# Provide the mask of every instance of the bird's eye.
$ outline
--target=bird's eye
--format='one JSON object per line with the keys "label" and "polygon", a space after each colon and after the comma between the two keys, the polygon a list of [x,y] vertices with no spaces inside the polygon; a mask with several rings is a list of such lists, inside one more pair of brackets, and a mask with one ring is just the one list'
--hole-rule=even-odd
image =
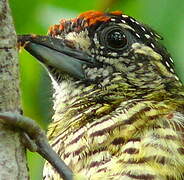
{"label": "bird's eye", "polygon": [[126,46],[127,42],[127,40],[125,34],[119,30],[115,30],[117,29],[110,31],[107,35],[106,40],[108,45],[113,48],[121,48],[125,46]]}
{"label": "bird's eye", "polygon": [[108,48],[112,50],[120,50],[126,47],[127,43],[128,44],[126,35],[123,30],[119,27],[113,27],[115,28],[109,27],[108,27],[104,29],[101,35],[101,40],[102,40],[104,45]]}

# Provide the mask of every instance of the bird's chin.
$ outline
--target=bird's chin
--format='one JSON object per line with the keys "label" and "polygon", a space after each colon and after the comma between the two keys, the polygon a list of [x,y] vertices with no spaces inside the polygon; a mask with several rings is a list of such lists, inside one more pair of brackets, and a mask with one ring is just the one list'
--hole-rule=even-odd
{"label": "bird's chin", "polygon": [[63,73],[63,79],[66,74],[67,74],[71,76],[76,79],[80,80],[85,79],[85,75],[83,70],[83,66],[86,65],[90,66],[94,66],[93,58],[84,52],[80,51],[82,50],[77,50],[73,47],[74,48],[67,46],[67,45],[64,40],[47,36],[43,36],[23,35],[25,36],[20,36],[18,37],[18,41],[22,43],[25,49],[32,55],[38,59],[41,63],[45,65],[46,68],[50,68],[48,69],[51,73],[53,72],[57,73],[56,72],[60,73],[61,77]]}

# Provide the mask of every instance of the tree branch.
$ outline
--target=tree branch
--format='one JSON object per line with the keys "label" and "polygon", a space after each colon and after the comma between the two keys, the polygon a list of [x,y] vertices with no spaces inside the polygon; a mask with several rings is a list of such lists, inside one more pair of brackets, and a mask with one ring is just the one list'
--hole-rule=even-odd
{"label": "tree branch", "polygon": [[[8,3],[8,0],[0,0],[0,112],[10,111],[12,112],[16,112],[20,113],[20,95],[19,91],[18,64],[18,58],[16,46],[16,36],[12,20]],[[26,160],[25,149],[20,140],[20,134],[15,130],[1,124],[0,125],[0,179],[23,180],[28,179],[28,175],[27,164]]]}
{"label": "tree branch", "polygon": [[30,151],[37,152],[51,164],[57,171],[60,175],[63,180],[72,180],[73,178],[73,173],[67,165],[65,164],[51,147],[48,143],[48,140],[45,134],[45,133],[38,125],[35,121],[27,117],[17,114],[10,112],[3,112],[5,113],[0,113],[0,118],[2,119],[2,123],[18,129],[21,130],[23,136],[22,140],[25,140],[24,144]]}

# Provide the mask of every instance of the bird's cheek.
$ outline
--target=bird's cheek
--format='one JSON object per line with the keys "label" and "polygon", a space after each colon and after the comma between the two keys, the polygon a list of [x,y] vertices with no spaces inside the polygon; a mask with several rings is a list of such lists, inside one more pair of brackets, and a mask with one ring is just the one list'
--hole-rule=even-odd
{"label": "bird's cheek", "polygon": [[84,72],[86,79],[90,81],[93,81],[101,83],[112,75],[112,68],[108,67],[85,67]]}

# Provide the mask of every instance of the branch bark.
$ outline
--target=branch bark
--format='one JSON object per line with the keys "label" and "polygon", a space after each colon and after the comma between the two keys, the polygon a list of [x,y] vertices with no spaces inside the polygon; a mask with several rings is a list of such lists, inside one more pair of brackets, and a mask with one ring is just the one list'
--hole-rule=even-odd
{"label": "branch bark", "polygon": [[[16,112],[20,113],[20,100],[19,83],[18,72],[19,74],[18,63],[18,55],[16,45],[16,34],[14,28],[9,6],[8,4],[8,0],[0,0],[0,112],[10,111],[12,112]],[[20,140],[20,133],[17,132],[17,130],[11,129],[7,126],[0,124],[0,180],[22,180],[29,179],[28,174],[26,158],[25,149]]]}

